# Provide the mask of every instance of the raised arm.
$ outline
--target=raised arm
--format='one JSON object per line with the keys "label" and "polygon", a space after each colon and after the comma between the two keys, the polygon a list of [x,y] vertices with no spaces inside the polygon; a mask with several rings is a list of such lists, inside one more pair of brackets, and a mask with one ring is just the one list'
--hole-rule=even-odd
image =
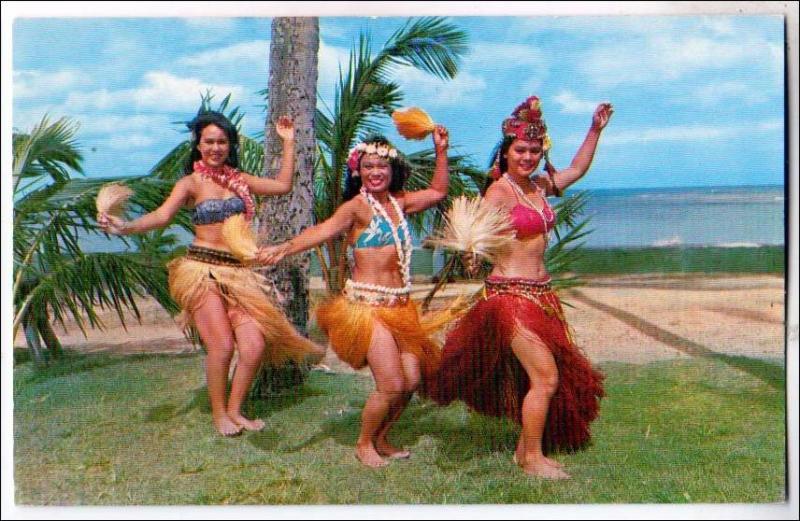
{"label": "raised arm", "polygon": [[576,153],[569,167],[559,171],[554,172],[550,178],[556,185],[556,190],[551,186],[548,193],[556,193],[562,191],[580,179],[588,170],[591,165],[601,132],[604,129],[613,113],[613,106],[609,103],[600,103],[594,112],[591,126],[582,144]]}
{"label": "raised arm", "polygon": [[443,126],[437,125],[432,134],[436,153],[434,174],[431,181],[429,188],[411,192],[406,192],[404,198],[404,211],[407,213],[413,213],[425,210],[438,203],[447,196],[449,183],[449,168],[447,154],[449,143],[448,130]]}
{"label": "raised arm", "polygon": [[98,223],[102,229],[108,233],[119,235],[124,235],[144,233],[153,229],[162,228],[168,225],[177,213],[187,202],[191,196],[192,178],[184,177],[175,184],[169,196],[159,208],[132,221],[126,221],[118,217],[104,213],[98,214]]}
{"label": "raised arm", "polygon": [[283,257],[305,251],[323,243],[349,230],[353,226],[356,211],[355,200],[351,200],[344,204],[327,220],[315,226],[306,229],[294,238],[281,244],[260,248],[256,257],[257,261],[264,264],[274,264],[280,261]]}
{"label": "raised arm", "polygon": [[288,116],[281,116],[276,125],[276,130],[278,135],[282,140],[282,145],[281,168],[278,174],[274,179],[268,178],[263,178],[247,174],[243,175],[249,186],[252,193],[259,195],[284,195],[291,192],[294,171],[295,149],[295,138],[293,122]]}

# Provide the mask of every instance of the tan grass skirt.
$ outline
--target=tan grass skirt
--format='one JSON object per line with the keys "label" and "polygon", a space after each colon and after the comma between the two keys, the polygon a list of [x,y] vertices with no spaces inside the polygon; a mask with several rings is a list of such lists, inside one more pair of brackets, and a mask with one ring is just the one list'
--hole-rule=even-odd
{"label": "tan grass skirt", "polygon": [[324,350],[298,333],[279,308],[272,303],[270,296],[273,290],[267,279],[249,268],[232,262],[228,265],[201,261],[188,255],[171,261],[168,265],[170,293],[183,310],[177,320],[185,328],[194,327],[193,312],[204,304],[211,293],[220,295],[225,302],[231,322],[234,328],[250,320],[254,322],[262,333],[266,344],[265,363],[279,367],[289,360],[303,362],[308,357],[320,357]]}

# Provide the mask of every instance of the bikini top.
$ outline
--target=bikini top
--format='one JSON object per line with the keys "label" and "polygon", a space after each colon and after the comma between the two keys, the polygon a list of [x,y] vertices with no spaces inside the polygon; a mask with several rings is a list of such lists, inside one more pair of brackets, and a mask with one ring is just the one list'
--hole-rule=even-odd
{"label": "bikini top", "polygon": [[[367,227],[358,236],[353,246],[355,249],[366,248],[381,247],[395,244],[390,225],[384,218],[374,214]],[[398,225],[398,236],[401,242],[405,242],[405,233],[403,228]]]}
{"label": "bikini top", "polygon": [[207,199],[197,204],[191,211],[191,216],[193,224],[198,225],[202,225],[218,223],[222,222],[230,216],[241,213],[245,213],[245,203],[240,197],[235,196],[227,199]]}
{"label": "bikini top", "polygon": [[517,199],[517,203],[510,212],[511,224],[516,231],[516,238],[523,239],[548,232],[555,226],[555,213],[548,203],[546,197],[542,197],[543,205],[541,215],[537,210],[524,205],[519,200],[519,196],[515,193]]}

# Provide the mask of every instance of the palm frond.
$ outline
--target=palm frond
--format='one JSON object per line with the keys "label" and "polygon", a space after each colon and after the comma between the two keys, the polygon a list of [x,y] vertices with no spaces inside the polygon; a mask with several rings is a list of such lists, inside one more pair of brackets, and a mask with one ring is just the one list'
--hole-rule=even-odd
{"label": "palm frond", "polygon": [[557,287],[568,287],[577,285],[582,282],[579,278],[569,275],[571,266],[580,259],[583,254],[582,247],[585,243],[583,239],[592,231],[588,229],[590,218],[579,219],[583,213],[588,197],[588,192],[580,192],[574,195],[565,198],[556,205],[557,217],[555,232],[557,240],[545,253],[545,261],[549,272],[553,275],[554,283]]}
{"label": "palm frond", "polygon": [[15,133],[12,138],[13,144],[13,164],[14,196],[15,200],[20,194],[20,181],[29,180],[27,187],[40,183],[65,181],[70,178],[69,170],[82,174],[81,162],[83,157],[78,150],[78,145],[75,136],[80,125],[65,117],[51,124],[46,114],[29,134]]}
{"label": "palm frond", "polygon": [[115,309],[122,325],[126,326],[123,308],[131,309],[138,320],[140,316],[135,300],[136,296],[151,295],[172,314],[179,309],[168,293],[167,274],[162,259],[155,258],[149,253],[129,252],[125,253],[98,253],[62,258],[48,267],[49,271],[41,277],[35,287],[25,298],[25,303],[18,308],[14,323],[15,331],[24,315],[40,316],[49,313],[63,325],[67,314],[71,315],[82,332],[86,335],[86,321],[93,327],[105,327],[95,311],[95,307]]}
{"label": "palm frond", "polygon": [[418,20],[410,20],[405,26],[394,33],[387,42],[380,56],[394,63],[402,63],[427,72],[441,79],[451,79],[456,76],[461,56],[467,52],[468,34],[443,18],[433,17],[426,17]]}
{"label": "palm frond", "polygon": [[318,180],[326,184],[325,189],[316,192],[332,198],[331,204],[318,205],[317,220],[328,218],[334,209],[340,205],[344,170],[347,154],[355,140],[367,134],[380,132],[392,111],[398,108],[403,98],[399,85],[390,80],[392,68],[401,65],[411,66],[443,78],[451,78],[456,74],[459,57],[466,52],[466,34],[442,18],[423,18],[408,23],[395,32],[380,51],[373,57],[370,33],[360,33],[358,42],[351,51],[346,68],[340,70],[332,111],[329,119],[316,118],[324,123],[330,121],[331,125],[322,126],[317,136],[324,144],[330,158],[327,162],[331,169]]}

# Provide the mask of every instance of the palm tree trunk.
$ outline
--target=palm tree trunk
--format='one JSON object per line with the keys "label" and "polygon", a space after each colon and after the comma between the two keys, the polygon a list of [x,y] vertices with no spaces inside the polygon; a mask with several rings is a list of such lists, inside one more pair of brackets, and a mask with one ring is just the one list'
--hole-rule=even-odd
{"label": "palm tree trunk", "polygon": [[41,341],[38,330],[30,320],[28,316],[22,318],[23,329],[28,346],[32,353],[35,366],[43,366],[46,362],[42,347]]}
{"label": "palm tree trunk", "polygon": [[63,347],[53,329],[51,324],[49,315],[46,314],[38,319],[37,328],[48,351],[48,359],[57,359],[62,357],[63,353]]}
{"label": "palm tree trunk", "polygon": [[[282,143],[275,131],[275,123],[281,115],[288,115],[294,120],[296,149],[296,173],[292,192],[286,196],[266,198],[260,209],[258,234],[260,243],[273,243],[286,241],[313,224],[314,193],[313,182],[316,147],[316,137],[314,124],[317,94],[319,31],[318,17],[277,17],[272,22],[270,57],[269,102],[265,132],[265,176],[274,177],[279,172]],[[310,274],[310,253],[305,253],[285,260],[276,266],[264,269],[264,274],[273,280],[278,290],[284,297],[284,310],[300,332],[307,333],[309,293],[308,286]],[[264,368],[256,379],[256,394],[264,395],[298,383],[297,374],[279,375],[274,371]],[[296,372],[301,369],[295,368],[290,370]]]}

